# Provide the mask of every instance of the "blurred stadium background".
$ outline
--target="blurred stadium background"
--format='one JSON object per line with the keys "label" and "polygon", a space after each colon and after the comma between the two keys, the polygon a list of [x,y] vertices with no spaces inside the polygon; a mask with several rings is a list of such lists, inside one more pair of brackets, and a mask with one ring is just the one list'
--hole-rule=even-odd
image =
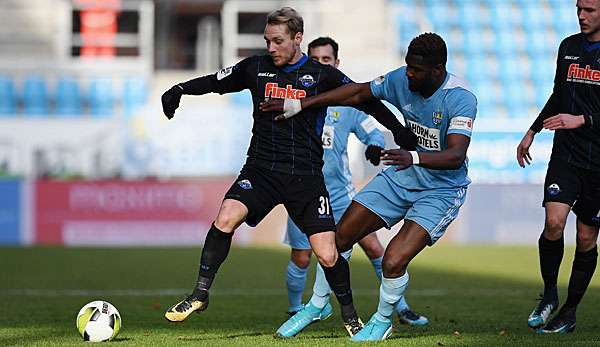
{"label": "blurred stadium background", "polygon": [[[542,224],[541,187],[551,147],[551,134],[543,131],[533,146],[534,165],[524,170],[517,166],[514,153],[517,143],[547,99],[552,87],[556,52],[561,38],[578,31],[574,1],[566,0],[370,0],[292,1],[234,0],[28,0],[2,0],[0,8],[0,142],[0,245],[199,245],[225,191],[243,163],[252,125],[250,99],[247,93],[185,97],[174,121],[168,122],[161,113],[159,95],[172,84],[218,70],[252,54],[264,52],[263,30],[265,14],[283,5],[292,5],[305,17],[305,45],[319,35],[330,35],[340,43],[341,69],[358,81],[367,81],[403,64],[404,53],[411,38],[422,31],[434,31],[444,36],[449,48],[448,70],[467,79],[479,98],[479,111],[469,155],[472,184],[468,200],[444,242],[470,243],[535,244]],[[278,208],[254,231],[237,233],[236,242],[244,245],[280,243],[286,212]],[[359,186],[378,171],[362,161],[362,147],[354,138],[350,145],[351,166]],[[570,231],[567,242],[575,240]]]}

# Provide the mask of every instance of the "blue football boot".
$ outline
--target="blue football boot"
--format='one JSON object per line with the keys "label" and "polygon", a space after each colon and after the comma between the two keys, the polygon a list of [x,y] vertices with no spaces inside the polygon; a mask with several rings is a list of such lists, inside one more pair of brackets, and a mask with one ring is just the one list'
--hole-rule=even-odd
{"label": "blue football boot", "polygon": [[384,322],[380,321],[376,318],[376,314],[374,314],[362,329],[351,338],[352,341],[379,341],[384,340],[391,335],[392,329],[392,322]]}
{"label": "blue football boot", "polygon": [[405,309],[397,313],[400,323],[415,326],[424,326],[428,324],[429,322],[428,318],[419,314],[415,312],[410,309]]}
{"label": "blue football boot", "polygon": [[546,326],[537,330],[538,333],[545,334],[549,334],[553,333],[558,334],[564,334],[569,333],[574,331],[576,326],[576,320],[575,309],[569,309],[565,310],[563,307],[556,316],[551,319]]}
{"label": "blue football boot", "polygon": [[309,325],[314,322],[327,319],[332,315],[332,307],[329,302],[321,309],[314,306],[310,302],[305,305],[303,309],[299,311],[281,325],[275,334],[276,337],[283,338],[288,338],[296,335]]}
{"label": "blue football boot", "polygon": [[528,318],[528,326],[534,329],[539,328],[545,325],[548,320],[549,316],[556,310],[559,304],[558,299],[554,298],[548,300],[543,297],[540,297],[540,301]]}

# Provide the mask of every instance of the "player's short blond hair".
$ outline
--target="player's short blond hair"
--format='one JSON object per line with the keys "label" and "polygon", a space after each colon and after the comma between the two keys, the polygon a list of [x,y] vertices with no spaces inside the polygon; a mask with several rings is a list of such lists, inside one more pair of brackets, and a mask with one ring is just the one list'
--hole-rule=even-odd
{"label": "player's short blond hair", "polygon": [[274,25],[285,24],[292,38],[294,38],[297,33],[303,33],[303,20],[296,10],[290,7],[284,7],[273,11],[267,15],[267,24]]}

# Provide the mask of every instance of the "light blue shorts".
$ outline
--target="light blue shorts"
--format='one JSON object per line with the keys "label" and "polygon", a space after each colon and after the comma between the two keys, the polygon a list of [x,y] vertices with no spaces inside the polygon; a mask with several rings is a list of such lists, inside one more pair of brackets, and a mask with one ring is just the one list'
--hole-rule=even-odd
{"label": "light blue shorts", "polygon": [[[287,227],[285,237],[283,242],[289,246],[294,249],[306,250],[310,250],[311,248],[307,235],[300,230],[292,220],[288,217],[287,223]],[[341,208],[332,208],[335,221],[336,225],[341,218],[346,209],[349,205],[349,203]]]}
{"label": "light blue shorts", "polygon": [[459,210],[465,201],[467,188],[463,187],[449,188],[436,188],[425,190],[407,190],[397,185],[387,176],[381,173],[375,176],[353,199],[379,216],[390,228],[403,219],[411,220],[421,226],[428,232],[430,239],[429,245],[433,245],[445,232],[450,223],[458,216]]}

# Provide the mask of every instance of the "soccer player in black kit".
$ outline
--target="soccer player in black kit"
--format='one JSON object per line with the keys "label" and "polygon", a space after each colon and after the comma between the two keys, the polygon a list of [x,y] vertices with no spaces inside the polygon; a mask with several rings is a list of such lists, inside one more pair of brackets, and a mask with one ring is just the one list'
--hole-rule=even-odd
{"label": "soccer player in black kit", "polygon": [[[272,98],[299,99],[332,89],[351,81],[335,68],[310,60],[300,49],[303,32],[303,20],[293,8],[285,7],[268,14],[264,35],[269,55],[249,57],[232,67],[223,69],[217,73],[175,85],[162,95],[163,110],[168,119],[172,118],[182,95],[201,95],[212,92],[222,94],[249,89],[252,93],[254,122],[247,160],[238,177],[225,196],[217,216],[206,237],[201,257],[197,283],[191,295],[168,309],[165,315],[166,319],[173,322],[184,321],[193,311],[202,312],[208,305],[208,293],[219,267],[228,255],[234,230],[244,222],[252,226],[257,225],[277,204],[283,204],[294,222],[308,235],[311,246],[324,271],[329,284],[340,303],[344,325],[351,336],[363,327],[353,306],[348,264],[335,247],[335,226],[328,195],[322,174],[323,154],[321,138],[327,108],[305,110],[305,116],[274,122],[277,113],[260,111],[259,102]],[[408,129],[403,127],[392,113],[381,102],[372,102],[357,107],[373,116],[391,131],[397,144],[405,148],[415,147],[417,137]]]}
{"label": "soccer player in black kit", "polygon": [[[528,325],[541,333],[566,333],[575,330],[576,310],[592,278],[597,262],[597,240],[600,223],[600,0],[577,0],[577,11],[581,33],[565,38],[559,47],[553,93],[517,148],[517,160],[522,168],[532,160],[529,150],[535,135],[544,128],[555,131],[552,152],[544,186],[545,190],[543,203],[546,213],[544,230],[539,239],[539,254],[541,273],[544,283],[544,292],[540,302],[529,316]],[[557,278],[564,250],[563,231],[571,207],[577,218],[577,232],[576,251],[569,282],[567,299],[557,314],[548,322],[549,315],[558,308]]]}

